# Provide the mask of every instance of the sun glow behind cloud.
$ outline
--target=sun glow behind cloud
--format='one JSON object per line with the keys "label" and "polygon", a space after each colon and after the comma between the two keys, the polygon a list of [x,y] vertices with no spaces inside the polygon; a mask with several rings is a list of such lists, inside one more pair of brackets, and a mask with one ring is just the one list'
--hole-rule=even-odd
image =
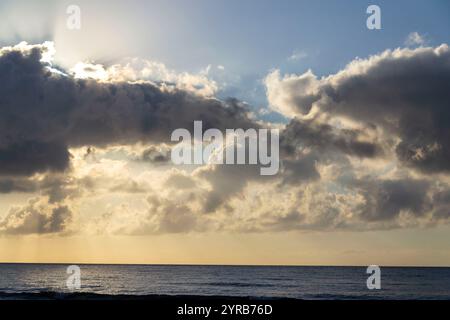
{"label": "sun glow behind cloud", "polygon": [[79,62],[70,70],[72,71],[75,78],[84,79],[89,79],[89,78],[97,80],[107,80],[108,78],[108,74],[107,72],[102,65],[96,64],[94,64]]}

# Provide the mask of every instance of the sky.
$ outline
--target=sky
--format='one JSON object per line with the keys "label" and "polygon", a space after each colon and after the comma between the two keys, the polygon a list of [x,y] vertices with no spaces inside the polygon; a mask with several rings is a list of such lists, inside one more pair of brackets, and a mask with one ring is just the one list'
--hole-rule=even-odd
{"label": "sky", "polygon": [[[450,99],[448,87],[450,83],[450,5],[448,1],[226,1],[219,0],[173,1],[0,1],[0,262],[19,262],[341,265],[450,265]],[[192,129],[194,120],[201,120],[212,128],[279,128],[281,170],[273,177],[261,177],[253,166],[207,164],[199,166],[179,166],[172,164],[170,133],[177,128]],[[373,3],[381,8],[381,30],[368,30],[366,8]],[[81,29],[71,30],[67,26],[69,4],[80,7]]]}

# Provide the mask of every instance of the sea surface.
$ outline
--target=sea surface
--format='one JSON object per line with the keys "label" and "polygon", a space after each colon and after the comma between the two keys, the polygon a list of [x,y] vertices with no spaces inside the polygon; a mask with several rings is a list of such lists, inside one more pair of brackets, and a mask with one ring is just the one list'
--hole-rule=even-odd
{"label": "sea surface", "polygon": [[81,272],[81,289],[71,290],[67,288],[67,265],[59,264],[0,264],[0,299],[27,299],[50,298],[64,299],[71,296],[73,292],[78,292],[78,296],[84,299],[94,298],[100,295],[111,297],[116,296],[151,296],[156,295],[187,296],[224,296],[262,298],[335,299],[450,299],[450,268],[396,267],[381,267],[381,290],[368,290],[366,283],[368,276],[365,267],[265,266],[214,266],[162,265],[79,265]]}

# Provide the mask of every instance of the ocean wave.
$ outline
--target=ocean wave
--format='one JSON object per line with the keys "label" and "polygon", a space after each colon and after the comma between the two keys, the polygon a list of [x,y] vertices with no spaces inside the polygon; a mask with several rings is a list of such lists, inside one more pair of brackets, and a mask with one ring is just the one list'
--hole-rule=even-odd
{"label": "ocean wave", "polygon": [[38,292],[0,292],[0,300],[182,300],[180,301],[189,300],[250,300],[298,300],[298,299],[279,297],[268,297],[246,296],[230,296],[208,295],[161,295],[155,294],[143,295],[121,294],[104,294],[88,292],[72,292],[70,293],[64,292],[44,291]]}
{"label": "ocean wave", "polygon": [[242,287],[273,287],[277,285],[275,284],[271,284],[267,283],[267,284],[258,283],[254,283],[236,282],[207,282],[206,285],[213,286],[219,286]]}

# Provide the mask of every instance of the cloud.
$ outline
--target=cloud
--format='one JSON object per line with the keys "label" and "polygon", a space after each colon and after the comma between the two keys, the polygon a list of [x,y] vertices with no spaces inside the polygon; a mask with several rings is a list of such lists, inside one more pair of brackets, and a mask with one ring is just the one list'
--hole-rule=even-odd
{"label": "cloud", "polygon": [[[169,69],[162,63],[145,59],[131,58],[127,58],[116,64],[106,67],[100,64],[86,63],[79,62],[71,70],[75,78],[89,78],[111,82],[129,82],[150,81],[160,85],[164,84],[165,86],[172,87],[206,97],[211,97],[215,95],[218,90],[218,86],[216,82],[208,77],[210,66],[203,70],[195,74],[186,72],[178,73]],[[218,66],[218,69],[224,70],[224,66]]]}
{"label": "cloud", "polygon": [[72,218],[72,212],[69,207],[62,205],[50,206],[40,199],[38,198],[33,198],[23,207],[12,207],[7,215],[0,223],[0,234],[15,235],[42,234],[58,233],[61,232],[66,231],[66,227]]}
{"label": "cloud", "polygon": [[85,181],[82,179],[77,180],[72,177],[61,174],[48,174],[46,175],[35,175],[30,177],[12,176],[0,177],[0,193],[6,194],[15,193],[34,193],[38,192],[42,195],[48,198],[49,203],[59,203],[68,198],[80,197]]}
{"label": "cloud", "polygon": [[360,126],[378,128],[388,134],[398,138],[399,142],[396,148],[397,157],[405,164],[425,172],[446,172],[450,171],[450,112],[450,92],[447,87],[450,82],[450,48],[444,44],[435,48],[425,48],[389,50],[366,59],[356,59],[339,72],[319,79],[310,71],[298,76],[292,75],[281,77],[279,71],[275,70],[266,77],[267,94],[271,107],[289,117],[311,117],[318,116],[332,118],[345,118],[357,122]]}
{"label": "cloud", "polygon": [[283,160],[283,179],[282,183],[285,184],[299,185],[320,179],[320,174],[318,171],[316,166],[319,160],[318,155],[314,153],[310,153],[303,156],[299,157],[294,160]]}
{"label": "cloud", "polygon": [[414,216],[422,216],[426,213],[431,211],[432,205],[428,193],[431,184],[425,180],[418,180],[405,178],[407,179],[378,180],[364,179],[355,181],[351,187],[363,196],[364,202],[357,210],[363,220],[370,221],[389,220],[393,220],[398,217],[401,213],[408,213]]}
{"label": "cloud", "polygon": [[319,231],[352,230],[358,231],[431,226],[449,221],[449,185],[441,181],[427,177],[412,177],[404,170],[387,173],[383,166],[380,172],[369,166],[354,167],[344,154],[337,158],[333,153],[324,159],[320,153],[311,152],[284,161],[280,176],[265,178],[243,166],[205,166],[194,170],[172,169],[161,172],[162,178],[152,179],[152,187],[146,186],[145,208],[133,207],[134,199],[109,209],[100,219],[91,221],[89,229],[102,233],[136,235],[168,233],[209,232],[269,232],[314,230]]}
{"label": "cloud", "polygon": [[153,145],[143,150],[140,159],[143,161],[154,163],[166,163],[170,161],[170,157],[171,149],[166,145],[161,145],[157,146]]}
{"label": "cloud", "polygon": [[[160,65],[148,65],[147,77],[133,65],[108,67],[84,63],[75,74],[51,64],[51,49],[50,45],[22,46],[3,48],[0,53],[0,192],[5,196],[18,192],[34,194],[26,205],[11,208],[0,222],[0,234],[64,234],[70,231],[134,235],[193,232],[267,232],[321,230],[372,230],[424,226],[448,222],[450,218],[448,174],[449,166],[449,94],[446,89],[450,79],[450,54],[447,46],[387,51],[366,59],[356,59],[336,74],[318,79],[311,70],[300,75],[283,76],[276,69],[265,78],[270,106],[289,118],[289,122],[279,126],[281,165],[278,175],[261,177],[258,166],[238,165],[171,166],[169,134],[176,128],[193,129],[193,120],[203,120],[203,128],[253,128],[277,126],[252,119],[243,102],[236,99],[222,101],[188,88],[177,79],[170,81],[155,80],[167,76],[154,74],[168,72]],[[86,218],[87,225],[78,224],[78,217]],[[90,207],[95,213],[85,211]]]}
{"label": "cloud", "polygon": [[424,45],[426,41],[425,40],[424,36],[419,34],[418,32],[414,32],[410,33],[405,41],[405,45],[410,46],[414,46],[418,45],[419,46]]}
{"label": "cloud", "polygon": [[342,152],[346,154],[361,157],[375,157],[382,154],[382,147],[371,141],[364,141],[364,134],[359,130],[353,129],[340,129],[324,123],[318,123],[312,120],[307,120],[293,119],[287,125],[283,131],[281,137],[281,146],[287,153],[292,152],[297,149],[303,149],[309,147],[325,152]]}
{"label": "cloud", "polygon": [[307,57],[308,57],[308,54],[306,52],[302,51],[294,51],[291,56],[288,57],[288,60],[291,61],[298,61]]}
{"label": "cloud", "polygon": [[266,88],[267,97],[271,107],[276,111],[289,117],[295,116],[297,114],[308,114],[312,107],[312,104],[316,102],[320,99],[319,86],[319,82],[310,69],[305,73],[299,76],[293,75],[287,75],[282,78],[279,70],[273,70],[264,80]]}
{"label": "cloud", "polygon": [[254,127],[255,123],[249,118],[243,104],[236,100],[223,101],[195,94],[176,86],[170,86],[165,83],[110,81],[76,78],[63,70],[59,70],[43,60],[44,54],[50,51],[51,46],[47,43],[42,45],[24,45],[0,49],[0,94],[1,98],[0,121],[0,174],[29,175],[39,172],[54,171],[63,171],[69,168],[70,162],[69,148],[84,146],[100,146],[128,144],[139,142],[169,142],[170,134],[175,128],[191,128],[194,120],[202,120],[205,128],[215,127],[221,129]]}
{"label": "cloud", "polygon": [[102,234],[139,235],[176,233],[183,233],[195,231],[201,231],[201,226],[199,216],[193,212],[189,206],[175,202],[165,197],[152,193],[147,196],[146,201],[147,208],[142,211],[133,211],[127,204],[123,204],[103,214],[100,219],[94,219],[90,221],[90,227]]}
{"label": "cloud", "polygon": [[210,213],[215,211],[225,204],[233,197],[240,194],[250,181],[255,181],[262,182],[271,180],[273,176],[261,176],[259,169],[260,169],[259,165],[209,165],[207,166],[201,167],[194,171],[193,175],[209,185],[205,192],[201,193],[202,211],[205,213]]}
{"label": "cloud", "polygon": [[39,190],[39,186],[36,182],[26,178],[14,177],[2,177],[4,178],[0,178],[0,193],[5,194],[15,192],[19,192],[30,193]]}
{"label": "cloud", "polygon": [[182,171],[180,171],[174,170],[176,171],[172,171],[166,179],[165,184],[166,187],[178,189],[193,189],[197,187],[195,179],[189,175],[188,175]]}
{"label": "cloud", "polygon": [[70,160],[70,156],[66,144],[59,142],[46,142],[27,140],[8,145],[0,149],[0,174],[13,175],[30,175],[37,172],[42,172],[50,170],[59,171],[65,170],[68,166]]}
{"label": "cloud", "polygon": [[435,208],[434,212],[433,217],[439,220],[443,220],[448,219],[450,218],[450,188],[446,187],[448,188],[438,190],[433,196],[432,201],[433,199],[433,204]]}

